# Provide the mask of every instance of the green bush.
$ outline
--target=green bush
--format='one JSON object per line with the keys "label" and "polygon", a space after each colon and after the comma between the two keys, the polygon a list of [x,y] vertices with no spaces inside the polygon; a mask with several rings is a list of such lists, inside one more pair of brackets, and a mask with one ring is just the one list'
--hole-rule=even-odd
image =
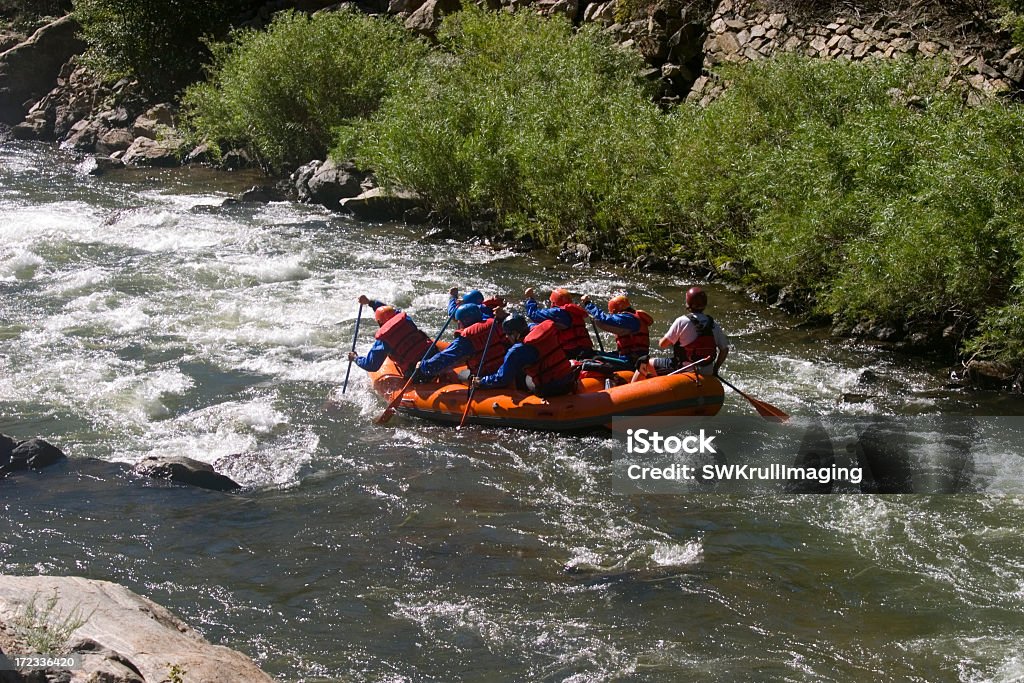
{"label": "green bush", "polygon": [[489,13],[473,8],[446,17],[439,36],[439,47],[412,86],[393,93],[374,117],[341,133],[336,155],[355,153],[360,163],[372,167],[385,182],[418,190],[438,212],[466,222],[486,211],[495,211],[499,226],[553,245],[567,238],[583,239],[598,245],[609,242],[643,245],[660,209],[650,185],[665,160],[662,144],[666,120],[651,102],[648,91],[637,78],[642,65],[639,57],[611,45],[590,29],[575,32],[566,20],[541,18],[532,13]]}
{"label": "green bush", "polygon": [[186,85],[200,78],[202,65],[209,57],[203,39],[222,37],[240,11],[251,4],[253,0],[165,0],[157,2],[150,0],[75,0],[75,13],[83,28],[83,34],[90,47],[88,56],[93,67],[112,78],[124,75],[136,76],[153,97],[175,96]]}
{"label": "green bush", "polygon": [[189,88],[183,100],[189,124],[198,135],[248,147],[268,168],[279,169],[286,164],[324,157],[333,139],[333,129],[374,112],[387,94],[408,83],[422,63],[427,48],[392,20],[374,18],[350,10],[308,16],[292,12],[279,14],[265,32],[245,31],[235,34],[229,43],[214,46],[214,62],[209,80]]}
{"label": "green bush", "polygon": [[[1024,157],[1024,114],[1018,106],[994,102],[973,109],[965,106],[960,95],[939,84],[948,66],[941,62],[900,61],[871,64],[831,62],[788,57],[724,72],[733,82],[727,94],[704,111],[689,110],[679,115],[669,173],[675,224],[687,227],[694,248],[715,262],[730,257],[750,263],[763,281],[778,286],[796,286],[812,292],[822,312],[853,320],[868,319],[891,322],[966,316],[1007,334],[1018,328],[1004,321],[1020,320],[999,307],[1006,302],[1015,281],[1024,286],[1019,262],[1024,251],[1024,182],[1018,172]],[[986,348],[997,349],[992,332]],[[997,326],[989,316],[1005,320]]]}

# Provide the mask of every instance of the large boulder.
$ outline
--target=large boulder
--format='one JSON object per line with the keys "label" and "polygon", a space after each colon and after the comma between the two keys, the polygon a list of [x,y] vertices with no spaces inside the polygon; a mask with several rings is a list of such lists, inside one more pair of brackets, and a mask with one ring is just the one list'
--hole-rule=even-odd
{"label": "large boulder", "polygon": [[306,182],[306,191],[298,190],[301,198],[305,194],[308,201],[321,204],[334,211],[340,210],[342,200],[359,196],[363,191],[361,185],[366,176],[351,162],[339,162],[329,159],[316,166]]}
{"label": "large boulder", "polygon": [[11,623],[24,615],[33,603],[36,609],[35,623],[28,627],[46,628],[65,637],[64,649],[82,655],[82,671],[76,671],[74,681],[140,681],[154,683],[177,679],[210,683],[271,683],[273,679],[259,669],[249,657],[223,646],[212,645],[186,624],[162,606],[117,584],[78,577],[30,576],[0,576],[0,622]]}
{"label": "large boulder", "polygon": [[134,140],[120,159],[127,165],[166,167],[180,166],[181,159],[185,152],[185,144],[183,140],[172,137],[160,140],[156,140],[140,136]]}
{"label": "large boulder", "polygon": [[29,469],[41,469],[65,460],[66,456],[60,449],[44,440],[35,438],[16,443],[9,437],[0,434],[0,478],[11,472]]}
{"label": "large boulder", "polygon": [[85,49],[85,44],[77,35],[79,26],[72,16],[68,15],[39,29],[27,40],[0,54],[0,123],[14,125],[22,121],[32,104],[50,91],[55,85],[62,66],[72,57]]}
{"label": "large boulder", "polygon": [[427,0],[405,21],[405,25],[408,30],[429,36],[435,35],[443,15],[461,10],[461,0]]}
{"label": "large boulder", "polygon": [[417,211],[423,207],[422,199],[414,193],[400,190],[388,192],[380,188],[373,188],[355,197],[340,201],[341,209],[352,213],[364,220],[376,221],[395,220],[404,220],[407,213]]}
{"label": "large boulder", "polygon": [[157,104],[136,118],[132,126],[131,131],[133,138],[142,137],[156,140],[166,131],[175,125],[175,115],[172,106],[168,104]]}
{"label": "large boulder", "polygon": [[181,456],[177,457],[162,457],[150,456],[140,461],[136,467],[136,471],[147,476],[218,491],[233,491],[242,487],[224,474],[217,473],[211,465],[197,460]]}

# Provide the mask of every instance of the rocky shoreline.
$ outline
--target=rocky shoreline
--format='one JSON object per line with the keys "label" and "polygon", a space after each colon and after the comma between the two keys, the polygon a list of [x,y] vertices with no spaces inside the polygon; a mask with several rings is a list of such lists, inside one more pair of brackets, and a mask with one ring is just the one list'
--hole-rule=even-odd
{"label": "rocky shoreline", "polygon": [[[60,682],[65,683],[151,683],[201,681],[205,683],[268,682],[273,680],[248,657],[227,647],[212,645],[188,625],[160,605],[115,583],[76,577],[0,575],[0,683]],[[18,656],[43,655],[53,658],[53,663],[40,662],[18,668]]]}

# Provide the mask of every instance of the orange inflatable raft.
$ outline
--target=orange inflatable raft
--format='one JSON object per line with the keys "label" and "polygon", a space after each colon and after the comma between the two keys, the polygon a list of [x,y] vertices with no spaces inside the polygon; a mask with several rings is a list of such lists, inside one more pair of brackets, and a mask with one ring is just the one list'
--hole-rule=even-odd
{"label": "orange inflatable raft", "polygon": [[[577,394],[546,398],[513,389],[487,390],[479,389],[474,393],[467,424],[558,431],[586,430],[605,427],[611,429],[612,416],[714,416],[722,407],[724,391],[716,377],[698,377],[692,372],[652,378],[606,389],[603,379],[581,378]],[[462,418],[469,392],[467,384],[456,382],[453,373],[446,373],[447,381],[412,385],[395,408],[401,413],[438,422],[458,424]],[[370,374],[374,389],[389,401],[407,382],[389,358],[379,370]],[[632,372],[619,372],[619,376],[628,383]]]}

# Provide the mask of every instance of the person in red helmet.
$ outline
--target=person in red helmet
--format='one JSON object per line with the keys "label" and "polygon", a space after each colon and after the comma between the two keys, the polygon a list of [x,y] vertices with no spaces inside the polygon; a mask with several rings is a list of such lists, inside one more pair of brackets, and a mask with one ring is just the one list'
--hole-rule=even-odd
{"label": "person in red helmet", "polygon": [[550,307],[541,309],[535,298],[535,290],[531,287],[526,290],[525,315],[528,320],[538,324],[549,320],[554,323],[558,333],[558,338],[567,357],[571,359],[580,359],[594,357],[593,343],[587,327],[588,312],[582,307],[572,302],[572,296],[566,289],[560,288],[553,290],[549,298]]}
{"label": "person in red helmet", "polygon": [[593,318],[596,326],[600,329],[615,335],[616,343],[616,355],[609,357],[633,369],[638,359],[648,355],[650,346],[649,327],[653,322],[653,317],[644,311],[635,309],[628,298],[622,294],[609,300],[607,305],[608,313],[604,313],[588,296],[582,296],[581,301],[587,311]]}
{"label": "person in red helmet", "polygon": [[668,371],[708,358],[708,360],[696,366],[696,370],[705,375],[712,374],[717,375],[729,352],[729,342],[724,332],[715,320],[704,313],[708,300],[707,294],[701,287],[693,286],[685,294],[686,306],[689,312],[674,321],[665,335],[659,342],[659,347],[664,349],[673,348],[673,358],[655,358],[650,361],[659,372]]}
{"label": "person in red helmet", "polygon": [[437,351],[428,336],[418,329],[409,316],[398,309],[362,295],[358,298],[360,304],[370,306],[374,311],[374,317],[379,327],[375,335],[375,342],[365,356],[359,356],[354,352],[348,353],[348,359],[354,361],[358,367],[368,372],[373,372],[379,370],[386,358],[391,358],[406,378],[426,354],[428,358]]}

